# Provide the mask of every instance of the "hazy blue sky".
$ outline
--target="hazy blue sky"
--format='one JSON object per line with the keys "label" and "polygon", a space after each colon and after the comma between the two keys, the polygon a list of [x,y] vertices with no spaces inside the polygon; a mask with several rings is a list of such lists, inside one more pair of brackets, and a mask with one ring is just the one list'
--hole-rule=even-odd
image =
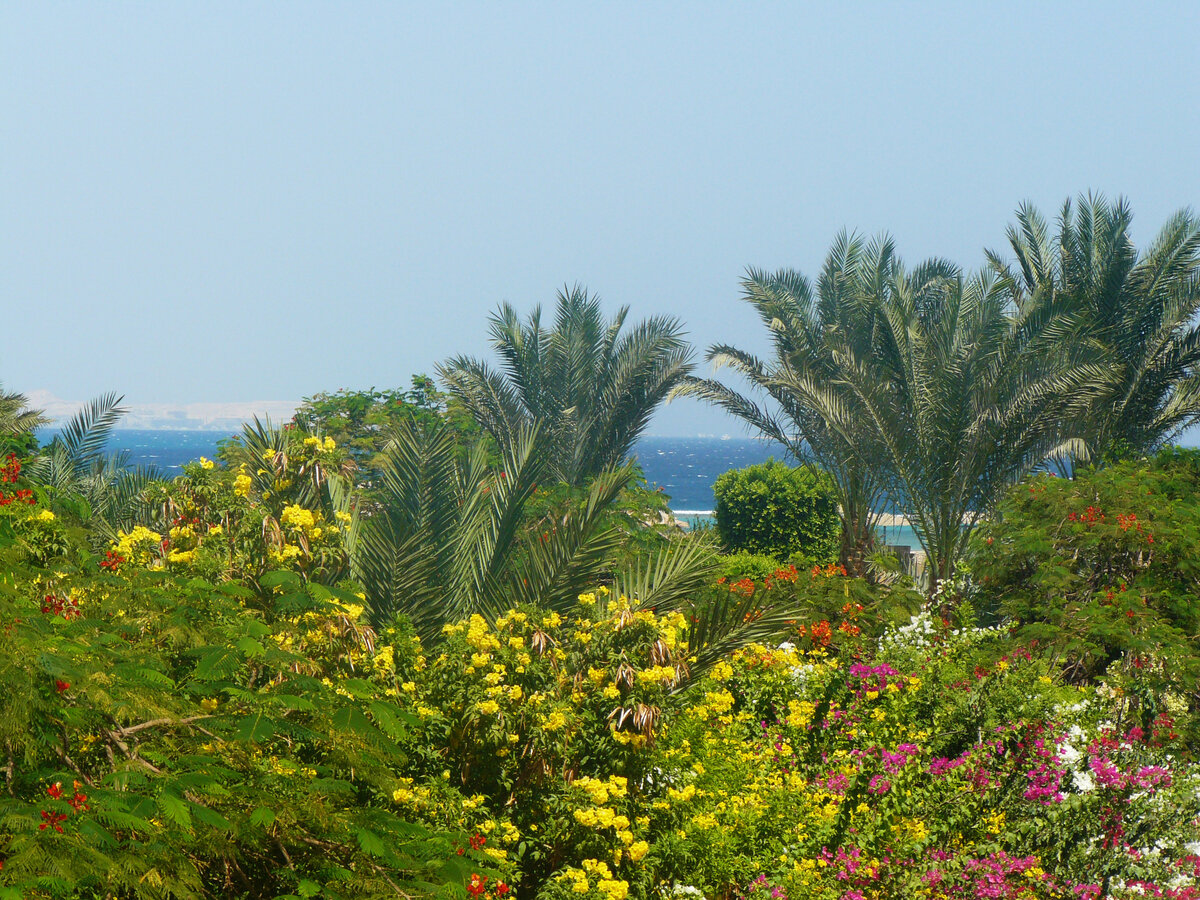
{"label": "hazy blue sky", "polygon": [[[582,282],[615,307],[681,316],[699,348],[718,340],[759,349],[761,330],[738,299],[737,279],[747,265],[815,270],[837,229],[890,230],[907,260],[937,253],[976,267],[984,246],[999,246],[1015,205],[1028,198],[1052,212],[1067,195],[1090,189],[1129,196],[1141,244],[1175,208],[1200,205],[1200,3],[1174,3],[958,3],[941,4],[442,4],[5,3],[0,9],[0,262],[5,322],[0,378],[8,388],[81,399],[114,388],[136,403],[288,399],[339,386],[393,386],[455,352],[485,353],[486,314],[502,299],[524,308],[550,302],[563,282]],[[737,432],[737,425],[700,406],[675,404],[652,424],[653,433]]]}

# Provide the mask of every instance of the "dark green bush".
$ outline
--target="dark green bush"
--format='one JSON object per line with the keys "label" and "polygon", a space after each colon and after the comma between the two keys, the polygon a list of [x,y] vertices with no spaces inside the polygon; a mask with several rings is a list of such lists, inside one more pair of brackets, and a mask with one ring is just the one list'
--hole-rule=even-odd
{"label": "dark green bush", "polygon": [[742,551],[791,561],[802,567],[836,561],[840,528],[836,501],[829,478],[806,467],[792,467],[773,459],[765,463],[729,471],[718,477],[714,485],[716,529],[725,547],[732,552]]}

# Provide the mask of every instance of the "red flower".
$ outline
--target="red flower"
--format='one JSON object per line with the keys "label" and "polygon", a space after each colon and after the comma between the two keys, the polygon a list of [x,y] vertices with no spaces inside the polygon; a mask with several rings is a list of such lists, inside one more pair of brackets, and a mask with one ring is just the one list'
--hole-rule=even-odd
{"label": "red flower", "polygon": [[470,847],[474,850],[482,849],[486,844],[487,840],[485,836],[479,833],[475,833],[469,840]]}
{"label": "red flower", "polygon": [[41,816],[45,821],[39,826],[39,830],[45,830],[51,827],[58,833],[62,833],[63,829],[60,823],[67,818],[67,814],[63,813],[54,813],[46,811],[41,811]]}
{"label": "red flower", "polygon": [[70,688],[70,683],[62,680],[56,679],[55,684],[56,689],[58,693],[62,693]]}
{"label": "red flower", "polygon": [[503,896],[509,892],[510,888],[505,882],[499,881],[496,886],[495,891],[498,896]]}
{"label": "red flower", "polygon": [[74,784],[75,792],[74,796],[67,801],[77,812],[82,811],[87,809],[87,795],[79,792],[80,782],[76,781]]}
{"label": "red flower", "polygon": [[471,878],[467,888],[469,895],[475,898],[480,897],[485,892],[486,888],[487,877],[474,873]]}

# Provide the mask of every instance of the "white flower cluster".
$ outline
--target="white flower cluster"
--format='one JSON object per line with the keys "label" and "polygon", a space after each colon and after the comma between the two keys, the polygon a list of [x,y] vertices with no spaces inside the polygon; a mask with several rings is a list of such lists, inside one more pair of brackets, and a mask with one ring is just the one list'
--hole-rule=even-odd
{"label": "white flower cluster", "polygon": [[[880,649],[922,649],[928,646],[936,631],[931,606],[926,606],[911,618],[907,624],[895,627],[884,633],[880,640]],[[957,638],[965,645],[1004,635],[1004,629],[998,626],[976,627],[956,629],[949,632],[950,638]]]}

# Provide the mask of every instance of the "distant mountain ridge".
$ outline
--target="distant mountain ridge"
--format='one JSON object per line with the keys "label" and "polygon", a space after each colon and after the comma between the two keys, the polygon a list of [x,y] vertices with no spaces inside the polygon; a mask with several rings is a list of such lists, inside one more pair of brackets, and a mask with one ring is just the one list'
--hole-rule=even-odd
{"label": "distant mountain ridge", "polygon": [[[128,410],[118,426],[123,429],[224,431],[230,433],[240,430],[243,424],[256,416],[278,422],[289,420],[301,402],[296,400],[253,400],[226,402],[199,402],[187,404],[159,403],[123,403]],[[64,422],[84,406],[84,402],[64,400],[45,390],[34,390],[26,393],[30,406],[44,411],[54,425]]]}

